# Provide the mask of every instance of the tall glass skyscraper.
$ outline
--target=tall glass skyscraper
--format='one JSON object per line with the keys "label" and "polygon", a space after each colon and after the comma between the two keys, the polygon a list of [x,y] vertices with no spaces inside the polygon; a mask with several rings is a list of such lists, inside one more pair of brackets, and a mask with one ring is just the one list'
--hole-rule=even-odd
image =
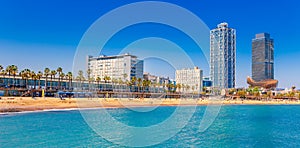
{"label": "tall glass skyscraper", "polygon": [[274,43],[273,39],[270,38],[270,34],[266,33],[259,33],[261,34],[256,34],[256,36],[252,41],[252,79],[256,81],[266,80],[267,79],[274,79]]}
{"label": "tall glass skyscraper", "polygon": [[236,33],[235,29],[229,28],[227,23],[221,23],[215,29],[211,30],[210,35],[210,73],[211,79],[213,83],[213,87],[222,88],[220,89],[227,88],[234,88],[235,86],[235,73],[236,51]]}

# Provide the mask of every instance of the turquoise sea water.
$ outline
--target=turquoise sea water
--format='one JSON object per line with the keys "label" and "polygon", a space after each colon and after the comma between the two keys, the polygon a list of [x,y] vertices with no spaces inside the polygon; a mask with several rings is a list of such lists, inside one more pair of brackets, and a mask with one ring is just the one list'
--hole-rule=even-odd
{"label": "turquoise sea water", "polygon": [[[196,112],[186,126],[172,138],[157,145],[155,147],[250,147],[300,147],[300,106],[283,105],[281,106],[252,106],[244,105],[242,106],[223,106],[218,116],[211,126],[204,133],[197,130],[206,107],[198,107]],[[94,132],[83,119],[79,111],[50,111],[48,112],[41,112],[20,114],[4,115],[0,115],[0,147],[6,148],[11,147],[122,147],[106,140]],[[145,127],[159,123],[163,121],[173,113],[176,107],[160,107],[152,111],[145,113],[132,111],[127,109],[109,109],[107,110],[116,120],[128,125],[138,127]],[[91,112],[96,112],[101,114],[101,109],[97,110],[88,110]],[[119,140],[126,139],[120,135]],[[110,133],[116,134],[116,130]]]}

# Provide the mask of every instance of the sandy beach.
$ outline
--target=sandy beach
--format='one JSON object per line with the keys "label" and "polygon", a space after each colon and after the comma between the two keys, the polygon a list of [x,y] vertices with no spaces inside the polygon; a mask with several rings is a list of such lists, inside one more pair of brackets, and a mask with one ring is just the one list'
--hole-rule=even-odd
{"label": "sandy beach", "polygon": [[278,100],[265,101],[251,100],[225,100],[215,101],[196,99],[155,99],[151,98],[143,99],[131,99],[125,98],[119,99],[107,98],[109,99],[97,98],[82,98],[74,99],[76,98],[62,100],[58,98],[36,98],[34,99],[30,97],[2,97],[0,101],[0,112],[4,113],[7,112],[37,111],[53,109],[69,109],[92,108],[119,108],[134,107],[157,106],[176,106],[207,105],[217,104],[220,105],[283,105],[281,104],[288,105],[300,105],[300,101]]}

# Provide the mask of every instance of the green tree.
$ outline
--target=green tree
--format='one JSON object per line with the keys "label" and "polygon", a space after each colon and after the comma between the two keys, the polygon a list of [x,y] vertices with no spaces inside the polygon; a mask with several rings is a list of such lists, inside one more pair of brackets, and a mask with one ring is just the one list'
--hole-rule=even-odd
{"label": "green tree", "polygon": [[50,74],[50,69],[49,68],[45,68],[44,70],[45,82],[45,89],[46,91],[48,86],[47,85],[48,81],[48,77]]}
{"label": "green tree", "polygon": [[29,69],[26,69],[22,70],[19,74],[20,77],[21,75],[22,80],[25,81],[25,87],[28,88],[28,80],[30,76],[31,71]]}
{"label": "green tree", "polygon": [[68,86],[69,90],[72,88],[72,82],[73,76],[72,72],[68,72],[66,75],[66,76],[69,81],[69,88]]}
{"label": "green tree", "polygon": [[58,75],[58,88],[61,89],[61,77],[60,77],[63,70],[61,67],[58,67],[56,71],[57,71]]}
{"label": "green tree", "polygon": [[134,87],[136,83],[137,79],[136,77],[132,77],[131,80],[131,82],[132,90],[135,91]]}
{"label": "green tree", "polygon": [[43,75],[44,74],[40,71],[39,70],[37,74],[37,78],[39,81],[39,86],[38,84],[39,88],[38,86],[39,90],[41,86],[41,79]]}
{"label": "green tree", "polygon": [[246,91],[244,90],[239,90],[237,93],[237,95],[241,98],[245,98],[246,96]]}
{"label": "green tree", "polygon": [[191,86],[187,85],[186,86],[187,93],[189,91],[190,87]]}
{"label": "green tree", "polygon": [[138,84],[137,82],[138,88],[138,92],[140,92],[140,88],[142,85],[142,80],[143,79],[139,78],[137,80]]}
{"label": "green tree", "polygon": [[182,90],[184,93],[185,91],[186,85],[185,84],[181,84]]}
{"label": "green tree", "polygon": [[174,92],[175,85],[173,83],[169,83],[168,86],[170,88],[168,88],[170,92]]}
{"label": "green tree", "polygon": [[142,85],[143,91],[144,93],[146,88],[147,90],[148,92],[149,90],[149,88],[151,84],[151,81],[149,80],[143,80]]}
{"label": "green tree", "polygon": [[15,85],[16,79],[15,78],[18,73],[18,67],[14,65],[12,65],[12,72],[14,84],[13,86],[15,87],[16,83]]}
{"label": "green tree", "polygon": [[[13,84],[14,82],[13,86],[15,86],[15,76],[17,75],[18,71],[18,67],[14,65],[9,65],[6,69],[7,72],[10,78],[11,74],[13,77]],[[10,85],[10,83],[8,80],[8,85]]]}
{"label": "green tree", "polygon": [[61,84],[62,81],[64,81],[65,75],[62,71],[59,75],[60,83],[59,81],[60,85],[59,84],[60,88],[60,89],[64,89],[63,88]]}
{"label": "green tree", "polygon": [[104,76],[104,80],[106,84],[107,83],[112,79],[108,76]]}
{"label": "green tree", "polygon": [[[4,66],[0,65],[0,75],[4,75],[2,73],[3,67]],[[0,82],[2,82],[1,80]]]}
{"label": "green tree", "polygon": [[36,88],[36,82],[37,78],[35,72],[33,71],[32,70],[29,74],[30,77],[33,82],[34,80],[34,82],[33,86],[35,90]]}
{"label": "green tree", "polygon": [[100,89],[100,84],[101,78],[99,77],[97,77],[96,80],[98,87],[99,91]]}
{"label": "green tree", "polygon": [[55,77],[57,73],[56,70],[52,70],[50,73],[50,77],[51,81],[50,85],[50,88],[51,90],[54,82],[53,80],[52,82],[53,78],[55,80]]}
{"label": "green tree", "polygon": [[82,70],[79,70],[78,73],[78,75],[76,79],[77,79],[77,82],[78,80],[80,84],[80,88],[82,84],[81,84],[85,79],[84,74]]}
{"label": "green tree", "polygon": [[176,83],[176,87],[178,90],[180,94],[182,86],[179,82],[177,85]]}
{"label": "green tree", "polygon": [[195,86],[191,86],[193,87],[191,88],[194,95],[195,92],[193,91],[195,90]]}
{"label": "green tree", "polygon": [[87,74],[89,86],[90,88],[90,81],[91,83],[90,79],[91,81],[91,76],[92,70],[90,68],[87,70]]}

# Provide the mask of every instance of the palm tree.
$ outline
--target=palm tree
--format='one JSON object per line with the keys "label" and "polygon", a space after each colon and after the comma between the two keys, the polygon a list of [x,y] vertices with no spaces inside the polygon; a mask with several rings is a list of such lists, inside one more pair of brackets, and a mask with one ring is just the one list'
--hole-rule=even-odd
{"label": "palm tree", "polygon": [[45,80],[45,90],[47,90],[47,85],[48,81],[47,83],[48,77],[50,74],[50,69],[49,68],[45,68],[44,72]]}
{"label": "palm tree", "polygon": [[[106,82],[107,83],[112,79],[108,76],[104,76],[104,78],[105,84]],[[105,85],[105,91],[107,88],[107,84],[106,84]]]}
{"label": "palm tree", "polygon": [[208,87],[203,87],[202,92],[203,95],[206,95],[208,89],[206,88]]}
{"label": "palm tree", "polygon": [[[8,73],[9,78],[10,78],[11,74],[11,66],[7,66],[6,69],[7,74]],[[8,78],[7,85],[10,86],[10,81]]]}
{"label": "palm tree", "polygon": [[170,83],[171,92],[174,93],[175,89],[174,91],[175,88],[175,85],[172,83]]}
{"label": "palm tree", "polygon": [[100,84],[99,84],[101,80],[101,78],[99,77],[96,78],[96,80],[100,91]]}
{"label": "palm tree", "polygon": [[149,88],[151,84],[151,81],[149,80],[143,80],[142,87],[143,85],[143,93],[145,90],[146,87],[148,92],[149,90]]}
{"label": "palm tree", "polygon": [[112,83],[112,87],[116,89],[117,85],[116,84],[118,83],[118,79],[114,78],[113,77],[111,81]]}
{"label": "palm tree", "polygon": [[178,88],[179,93],[180,91],[182,87],[182,86],[179,82],[177,85],[176,83],[176,88]]}
{"label": "palm tree", "polygon": [[181,86],[182,88],[182,90],[185,94],[185,90],[186,86],[187,85],[183,84]]}
{"label": "palm tree", "polygon": [[107,83],[112,79],[108,76],[105,76],[104,79],[105,83]]}
{"label": "palm tree", "polygon": [[0,75],[2,75],[3,66],[1,64],[0,67]]}
{"label": "palm tree", "polygon": [[79,81],[80,85],[81,88],[81,82],[85,80],[84,75],[82,70],[79,70],[78,73],[77,80]]}
{"label": "palm tree", "polygon": [[43,73],[40,71],[38,71],[37,76],[36,74],[38,81],[39,79],[39,87],[38,87],[40,90],[41,81],[41,77],[42,79]]}
{"label": "palm tree", "polygon": [[14,65],[12,65],[12,72],[14,84],[13,84],[15,88],[15,76],[17,75],[18,71],[18,67]]}
{"label": "palm tree", "polygon": [[62,72],[62,68],[60,67],[58,67],[56,71],[57,71],[58,75],[58,88],[61,89],[60,86],[61,86],[60,79],[61,77],[60,76]]}
{"label": "palm tree", "polygon": [[128,76],[128,74],[124,73],[123,76],[125,82],[126,80],[126,79]]}
{"label": "palm tree", "polygon": [[[24,79],[23,74],[24,70],[23,69],[20,73],[19,71],[19,76],[20,76],[23,83],[24,83]],[[21,83],[20,82],[20,84],[21,84]]]}
{"label": "palm tree", "polygon": [[[7,73],[8,71],[9,78],[12,74],[13,76],[13,82],[15,82],[15,76],[17,75],[18,71],[18,67],[14,65],[9,65],[6,69]],[[8,86],[10,84],[8,81]]]}
{"label": "palm tree", "polygon": [[138,85],[137,83],[138,87],[138,92],[140,92],[140,88],[142,84],[142,79],[140,78],[137,79]]}
{"label": "palm tree", "polygon": [[170,83],[164,85],[167,87],[167,91],[168,93],[171,89],[170,90],[171,87]]}
{"label": "palm tree", "polygon": [[119,88],[121,91],[123,87],[122,84],[124,83],[120,77],[117,81],[119,81],[117,83],[119,84]]}
{"label": "palm tree", "polygon": [[50,85],[50,89],[52,89],[53,84],[51,83],[53,83],[52,79],[55,79],[55,77],[57,73],[55,70],[52,70],[50,73],[50,77],[51,81]]}
{"label": "palm tree", "polygon": [[156,83],[149,80],[150,82],[150,86],[152,87],[152,91],[151,89],[148,90],[154,92],[155,94],[156,90],[155,92],[156,88]]}
{"label": "palm tree", "polygon": [[21,76],[24,81],[25,79],[25,87],[28,88],[28,78],[31,76],[29,74],[32,72],[28,69],[25,69],[21,71],[19,75]]}
{"label": "palm tree", "polygon": [[65,76],[65,75],[62,71],[59,75],[59,77],[60,83],[59,81],[60,85],[59,83],[60,89],[62,89],[61,82],[64,78]]}
{"label": "palm tree", "polygon": [[192,91],[193,95],[195,92],[194,93],[195,87],[196,86],[192,86],[192,89],[191,87]]}
{"label": "palm tree", "polygon": [[[7,75],[7,71],[3,69],[1,73],[3,76],[3,80],[4,78],[3,82],[5,82],[5,76]],[[7,82],[7,81],[6,80],[6,82]]]}
{"label": "palm tree", "polygon": [[92,72],[91,68],[90,70],[89,68],[87,71],[88,80],[89,79]]}
{"label": "palm tree", "polygon": [[191,86],[187,85],[186,86],[187,93],[189,91],[190,87]]}
{"label": "palm tree", "polygon": [[29,75],[34,82],[34,90],[36,87],[36,82],[37,78],[35,72],[33,71],[32,70],[29,74]]}
{"label": "palm tree", "polygon": [[87,71],[88,83],[89,83],[88,87],[90,88],[91,76],[92,71],[89,67]]}
{"label": "palm tree", "polygon": [[136,84],[137,78],[136,77],[132,77],[131,80],[132,91],[133,89],[134,91],[135,82]]}
{"label": "palm tree", "polygon": [[69,81],[69,90],[72,86],[72,82],[73,76],[72,72],[68,72],[66,75],[66,76]]}
{"label": "palm tree", "polygon": [[142,83],[142,92],[144,92],[147,85],[147,80],[143,80]]}
{"label": "palm tree", "polygon": [[92,83],[96,80],[92,77],[91,76],[88,80],[89,86],[88,85],[89,89],[90,91],[90,83]]}

